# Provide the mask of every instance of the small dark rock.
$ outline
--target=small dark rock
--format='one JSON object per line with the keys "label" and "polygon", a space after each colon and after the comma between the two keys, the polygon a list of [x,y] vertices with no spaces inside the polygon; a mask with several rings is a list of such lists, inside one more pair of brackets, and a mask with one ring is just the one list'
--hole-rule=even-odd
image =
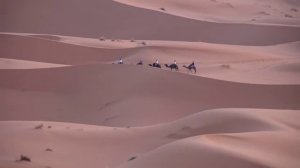
{"label": "small dark rock", "polygon": [[134,157],[131,157],[127,160],[130,161],[131,161],[137,158],[137,156],[132,156]]}
{"label": "small dark rock", "polygon": [[45,149],[45,151],[47,151],[52,152],[53,150],[49,148]]}
{"label": "small dark rock", "polygon": [[43,124],[40,124],[36,126],[35,125],[34,129],[42,129],[43,128]]}

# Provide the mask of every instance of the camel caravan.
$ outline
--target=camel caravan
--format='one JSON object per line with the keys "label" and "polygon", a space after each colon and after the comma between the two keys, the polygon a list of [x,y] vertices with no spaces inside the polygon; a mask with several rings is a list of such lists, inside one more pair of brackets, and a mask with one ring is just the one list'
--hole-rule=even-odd
{"label": "camel caravan", "polygon": [[[175,59],[174,62],[170,64],[164,64],[166,68],[170,68],[172,72],[174,70],[178,72],[179,72],[179,68]],[[194,60],[192,63],[187,66],[185,65],[182,66],[190,71],[188,72],[192,72],[196,73],[197,71]],[[162,67],[159,63],[158,59],[156,59],[156,61],[154,63],[150,64],[148,64],[149,66],[158,68],[162,68]],[[117,63],[118,64],[124,64],[123,60],[121,59],[123,58],[120,58]],[[144,65],[144,63],[141,59],[137,64],[138,65]]]}

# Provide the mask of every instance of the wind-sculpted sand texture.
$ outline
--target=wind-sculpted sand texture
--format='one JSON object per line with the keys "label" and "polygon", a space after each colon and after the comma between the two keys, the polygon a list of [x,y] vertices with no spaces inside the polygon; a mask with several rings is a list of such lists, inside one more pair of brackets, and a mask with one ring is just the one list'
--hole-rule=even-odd
{"label": "wind-sculpted sand texture", "polygon": [[[300,54],[299,2],[292,0],[251,0],[247,1],[229,0],[170,0],[158,1],[130,0],[50,1],[28,0],[24,1],[12,0],[0,0],[0,168],[197,168],[201,167],[216,168],[233,167],[246,168],[300,168],[300,123]],[[195,61],[195,72],[185,68]],[[151,67],[157,58],[161,68]],[[169,67],[176,60],[178,71]],[[117,64],[120,57],[124,64]],[[136,65],[141,60],[144,65]]]}

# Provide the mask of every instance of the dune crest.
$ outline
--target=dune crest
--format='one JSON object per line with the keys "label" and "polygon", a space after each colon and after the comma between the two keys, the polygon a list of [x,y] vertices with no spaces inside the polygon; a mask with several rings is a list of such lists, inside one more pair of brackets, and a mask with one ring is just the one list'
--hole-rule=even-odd
{"label": "dune crest", "polygon": [[0,58],[0,69],[29,69],[46,68],[51,68],[60,67],[69,66],[67,65],[58,64],[48,63],[32,61],[29,61],[14,59]]}

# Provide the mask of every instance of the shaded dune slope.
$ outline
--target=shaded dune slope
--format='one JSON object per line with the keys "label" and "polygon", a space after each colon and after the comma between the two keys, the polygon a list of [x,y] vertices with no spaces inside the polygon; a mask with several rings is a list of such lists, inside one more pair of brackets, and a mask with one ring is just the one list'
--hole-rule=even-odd
{"label": "shaded dune slope", "polygon": [[[1,34],[0,37],[0,43],[1,47],[0,52],[1,57],[15,59],[27,60],[44,62],[70,65],[85,64],[101,62],[112,61],[116,60],[130,52],[130,49],[124,49],[114,50],[98,48],[69,44],[51,40],[47,40],[28,36],[17,36],[13,35]],[[50,37],[55,37],[54,35]]]}
{"label": "shaded dune slope", "polygon": [[[285,85],[281,86],[245,84],[235,83],[216,80],[192,76],[149,68],[126,65],[122,66],[114,65],[86,65],[82,66],[64,67],[51,69],[21,70],[0,70],[0,86],[2,94],[0,95],[1,109],[2,113],[0,118],[3,120],[38,120],[63,121],[94,124],[122,126],[149,125],[174,120],[192,113],[206,109],[230,107],[290,109],[300,109],[299,102],[300,86],[296,85]],[[26,116],[21,114],[26,112]]]}

